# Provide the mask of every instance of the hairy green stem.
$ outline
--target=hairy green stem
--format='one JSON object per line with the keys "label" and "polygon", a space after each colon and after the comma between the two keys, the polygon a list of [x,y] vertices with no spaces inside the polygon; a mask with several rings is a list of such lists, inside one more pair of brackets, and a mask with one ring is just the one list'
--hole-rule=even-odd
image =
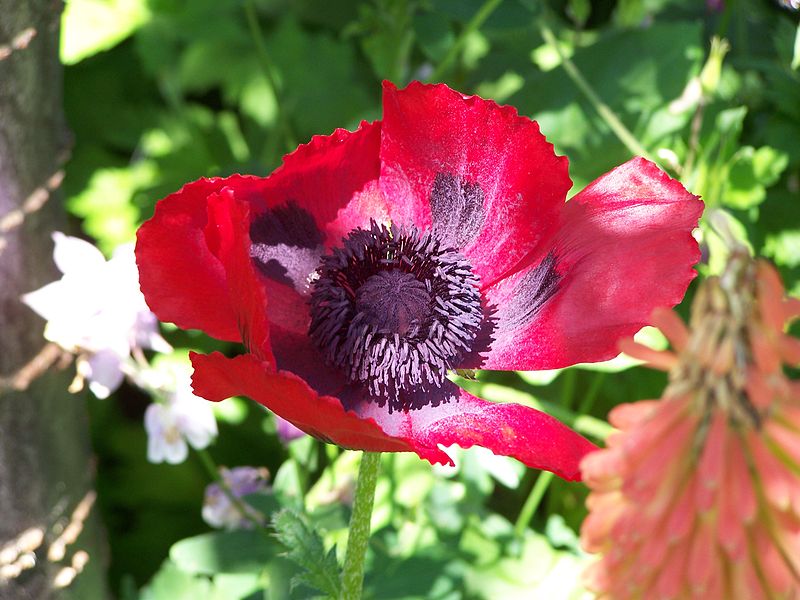
{"label": "hairy green stem", "polygon": [[430,81],[436,82],[441,80],[443,76],[449,69],[463,47],[469,35],[478,30],[499,5],[501,4],[502,0],[486,0],[470,21],[465,26],[442,60],[439,63],[429,78]]}
{"label": "hairy green stem", "polygon": [[342,577],[342,585],[341,600],[360,600],[362,593],[364,570],[364,562],[369,539],[374,497],[380,464],[381,453],[363,452],[356,486]]}
{"label": "hairy green stem", "polygon": [[539,26],[541,34],[545,42],[557,53],[568,76],[583,93],[601,117],[617,137],[632,154],[641,156],[650,160],[655,160],[606,103],[602,100],[571,59],[565,55],[552,31],[546,23],[540,22]]}

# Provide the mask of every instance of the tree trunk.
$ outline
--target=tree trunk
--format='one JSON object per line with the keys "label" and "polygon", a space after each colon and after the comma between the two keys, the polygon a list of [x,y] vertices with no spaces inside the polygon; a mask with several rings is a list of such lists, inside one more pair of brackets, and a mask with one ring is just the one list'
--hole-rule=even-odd
{"label": "tree trunk", "polygon": [[71,396],[66,390],[70,374],[46,369],[60,355],[57,349],[44,343],[41,319],[20,302],[19,296],[59,277],[53,266],[51,232],[65,224],[59,191],[68,138],[62,110],[62,73],[58,57],[59,27],[62,4],[60,0],[0,0],[0,599],[102,599],[108,596],[105,578],[106,551],[97,511],[93,507],[93,470],[84,397]]}

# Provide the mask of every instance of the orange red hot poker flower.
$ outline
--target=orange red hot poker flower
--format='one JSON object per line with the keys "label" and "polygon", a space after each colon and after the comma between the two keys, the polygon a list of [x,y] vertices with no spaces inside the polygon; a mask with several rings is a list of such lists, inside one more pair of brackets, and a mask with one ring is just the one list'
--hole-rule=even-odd
{"label": "orange red hot poker flower", "polygon": [[586,585],[608,599],[800,599],[800,383],[790,381],[783,368],[800,364],[800,341],[784,332],[786,324],[800,315],[800,300],[787,298],[776,270],[764,261],[754,261],[744,253],[735,252],[723,276],[705,281],[694,301],[689,331],[673,311],[657,309],[652,320],[670,340],[675,351],[657,352],[627,340],[622,349],[670,373],[670,382],[661,399],[618,406],[609,417],[619,431],[609,438],[607,449],[587,455],[581,463],[582,474],[591,491],[587,502],[590,512],[582,528],[582,542],[587,551],[603,555],[586,573]]}

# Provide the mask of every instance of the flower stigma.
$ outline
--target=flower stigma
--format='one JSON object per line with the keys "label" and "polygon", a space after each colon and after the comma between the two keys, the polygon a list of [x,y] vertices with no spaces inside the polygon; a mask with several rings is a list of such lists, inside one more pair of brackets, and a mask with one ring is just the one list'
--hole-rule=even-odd
{"label": "flower stigma", "polygon": [[459,367],[462,358],[472,350],[484,317],[477,278],[468,259],[451,247],[443,246],[434,233],[396,225],[379,225],[373,221],[369,229],[356,228],[343,240],[343,244],[321,259],[311,297],[311,316],[310,335],[330,364],[344,370],[351,382],[365,384],[372,397],[381,405],[388,402],[390,410],[411,408],[408,395],[441,387],[449,370]]}

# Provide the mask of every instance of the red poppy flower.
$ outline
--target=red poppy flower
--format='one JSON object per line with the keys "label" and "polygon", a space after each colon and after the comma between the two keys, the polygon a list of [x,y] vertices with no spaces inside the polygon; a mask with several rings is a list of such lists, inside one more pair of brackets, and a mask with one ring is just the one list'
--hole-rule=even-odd
{"label": "red poppy flower", "polygon": [[700,254],[691,234],[703,204],[650,162],[637,158],[606,174],[565,204],[570,182],[566,158],[556,156],[534,122],[490,101],[464,96],[444,86],[413,83],[403,90],[384,84],[384,120],[314,138],[284,159],[284,164],[267,178],[240,176],[196,180],[158,203],[153,218],[140,227],[136,251],[142,289],[150,307],[161,319],[226,340],[243,342],[248,352],[231,359],[219,353],[193,356],[195,393],[213,401],[240,394],[251,397],[310,434],[345,447],[376,451],[412,451],[432,462],[451,462],[440,446],[477,444],[570,479],[579,479],[578,460],[595,446],[550,416],[521,405],[484,402],[462,390],[445,377],[451,370],[466,368],[514,370],[549,369],[614,357],[617,341],[644,326],[653,307],[680,302]]}

